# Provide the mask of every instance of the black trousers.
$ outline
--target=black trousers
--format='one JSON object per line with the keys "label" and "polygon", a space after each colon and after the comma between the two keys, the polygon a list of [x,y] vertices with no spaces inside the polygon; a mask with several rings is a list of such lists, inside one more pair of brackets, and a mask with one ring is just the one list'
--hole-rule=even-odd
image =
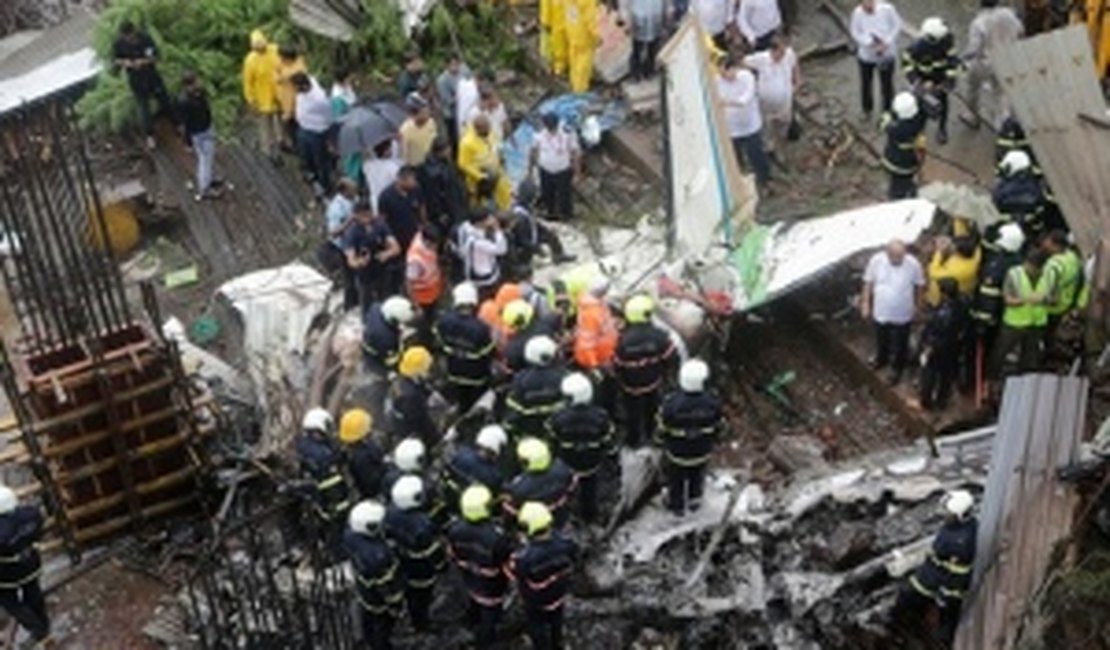
{"label": "black trousers", "polygon": [[689,511],[695,511],[700,508],[705,478],[705,464],[693,466],[684,466],[669,462],[666,469],[668,490],[667,508],[676,514],[681,515]]}
{"label": "black trousers", "polygon": [[475,636],[476,648],[488,648],[493,646],[497,638],[497,630],[502,614],[502,606],[489,606],[483,605],[471,599],[467,614],[471,625],[475,630]]}
{"label": "black trousers", "polygon": [[160,75],[155,74],[151,88],[138,91],[132,88],[133,95],[137,106],[140,128],[146,136],[153,136],[153,122],[150,104],[152,99],[157,103],[159,112],[167,114],[176,126],[178,122],[173,102]]}
{"label": "black trousers", "polygon": [[927,409],[937,408],[942,409],[946,407],[951,391],[952,386],[956,378],[959,365],[959,350],[938,350],[932,352],[922,370],[920,381],[920,400],[923,407]]}
{"label": "black trousers", "polygon": [[331,172],[332,162],[327,149],[327,134],[302,129],[298,129],[297,136],[297,144],[303,167],[311,176],[314,182],[319,185],[318,191],[322,191],[325,196],[331,193]]}
{"label": "black trousers", "polygon": [[888,173],[889,177],[888,195],[888,199],[895,200],[917,197],[917,186],[915,177],[898,174]]}
{"label": "black trousers", "polygon": [[15,589],[0,589],[0,606],[37,640],[41,640],[49,636],[50,624],[45,598],[37,578]]}
{"label": "black trousers", "polygon": [[563,636],[562,632],[563,620],[563,607],[549,611],[525,605],[527,633],[532,643],[533,650],[560,650],[563,646]]}
{"label": "black trousers", "polygon": [[420,633],[429,629],[430,623],[430,610],[434,593],[434,586],[428,587],[419,587],[407,586],[405,590],[406,605],[413,628]]}
{"label": "black trousers", "polygon": [[[895,604],[891,612],[892,630],[906,641],[911,639],[931,644],[927,647],[951,647],[958,629],[962,601],[957,599],[944,598],[941,606],[933,599],[925,596],[908,584],[903,584],[899,591]],[[933,608],[937,608],[939,616],[939,628],[935,632],[928,627],[929,611]]]}
{"label": "black trousers", "polygon": [[627,446],[634,448],[651,441],[654,434],[656,416],[658,408],[659,396],[657,390],[644,394],[634,394],[622,391],[626,420],[626,437],[625,442]]}
{"label": "black trousers", "polygon": [[1035,372],[1041,369],[1044,353],[1044,327],[1015,328],[1003,325],[1000,331],[993,350],[990,368],[990,376],[993,380],[1002,378],[1006,363],[1006,358],[1016,349],[1018,353],[1018,374]]}
{"label": "black trousers", "polygon": [[599,470],[595,470],[592,474],[579,474],[577,487],[578,495],[578,514],[580,519],[586,523],[591,523],[597,518],[598,512],[598,498],[597,491]]}
{"label": "black trousers", "polygon": [[889,365],[895,373],[900,373],[904,370],[908,355],[909,346],[910,324],[892,324],[875,322],[876,351],[875,364],[878,369]]}
{"label": "black trousers", "polygon": [[882,103],[881,110],[886,111],[890,110],[894,94],[894,85],[893,80],[895,65],[893,60],[880,63],[871,63],[860,60],[859,63],[861,90],[861,106],[864,113],[872,113],[874,108],[873,89],[873,81],[876,68],[878,72]]}
{"label": "black trousers", "polygon": [[657,54],[659,43],[659,38],[651,41],[643,41],[633,40],[630,64],[632,77],[638,80],[644,80],[649,78],[655,74],[655,59]]}
{"label": "black trousers", "polygon": [[391,636],[395,622],[395,618],[387,613],[376,614],[363,609],[361,618],[364,640],[371,650],[392,650]]}
{"label": "black trousers", "polygon": [[572,173],[570,169],[556,173],[551,173],[540,169],[541,201],[549,219],[568,219],[573,216]]}

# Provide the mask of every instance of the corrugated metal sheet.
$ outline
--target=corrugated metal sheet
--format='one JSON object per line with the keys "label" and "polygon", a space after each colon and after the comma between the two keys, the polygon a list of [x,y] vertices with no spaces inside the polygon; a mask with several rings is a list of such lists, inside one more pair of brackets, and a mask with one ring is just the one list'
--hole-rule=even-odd
{"label": "corrugated metal sheet", "polygon": [[1110,221],[1110,129],[1082,116],[1106,118],[1106,108],[1097,77],[1088,33],[1083,26],[1075,26],[1022,40],[998,50],[993,61],[996,72],[1019,119],[1025,128],[1037,157],[1081,249],[1086,253],[1093,253]]}
{"label": "corrugated metal sheet", "polygon": [[1013,647],[1021,628],[1021,618],[1034,592],[1042,584],[1053,547],[1068,534],[1078,500],[1075,490],[1057,479],[1057,470],[1075,461],[1082,438],[1089,382],[1083,378],[1048,375],[1028,375],[1008,380],[992,451],[992,468],[982,501],[974,583],[956,642],[955,650],[1007,650]]}

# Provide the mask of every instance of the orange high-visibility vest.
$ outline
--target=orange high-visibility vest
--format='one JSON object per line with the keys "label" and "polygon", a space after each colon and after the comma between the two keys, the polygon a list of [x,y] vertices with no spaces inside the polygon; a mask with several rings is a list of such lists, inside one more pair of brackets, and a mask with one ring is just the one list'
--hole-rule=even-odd
{"label": "orange high-visibility vest", "polygon": [[506,305],[522,296],[520,285],[513,283],[506,283],[501,285],[494,297],[486,300],[480,305],[478,315],[480,319],[490,326],[494,341],[499,351],[504,352],[504,347],[511,334],[511,330],[504,325],[501,314]]}
{"label": "orange high-visibility vest", "polygon": [[607,304],[602,300],[586,293],[579,301],[574,340],[574,359],[582,369],[595,369],[610,363],[614,357],[619,335],[616,323]]}
{"label": "orange high-visibility vest", "polygon": [[441,293],[443,285],[443,279],[436,250],[425,242],[422,233],[417,233],[411,243],[406,256],[406,281],[409,294],[413,302],[418,306],[425,307],[432,305],[437,301]]}

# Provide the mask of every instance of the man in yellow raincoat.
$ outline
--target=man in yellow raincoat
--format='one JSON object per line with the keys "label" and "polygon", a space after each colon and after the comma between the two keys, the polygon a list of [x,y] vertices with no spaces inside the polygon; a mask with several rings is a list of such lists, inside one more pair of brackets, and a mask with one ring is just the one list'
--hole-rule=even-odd
{"label": "man in yellow raincoat", "polygon": [[565,5],[574,0],[541,0],[540,7],[540,17],[541,31],[540,42],[541,54],[548,63],[553,74],[561,76],[567,72],[567,37],[565,16],[566,12]]}
{"label": "man in yellow raincoat", "polygon": [[478,115],[459,143],[458,166],[464,177],[472,206],[479,206],[492,197],[498,210],[506,210],[510,207],[511,197],[511,186],[501,164],[500,156],[495,140],[492,136],[489,119],[484,115]]}
{"label": "man in yellow raincoat", "polygon": [[278,113],[276,71],[279,61],[276,44],[269,43],[262,30],[254,30],[250,35],[250,44],[251,50],[246,56],[243,63],[242,78],[244,99],[258,127],[259,146],[266,155],[273,157],[277,155],[277,147],[280,137]]}
{"label": "man in yellow raincoat", "polygon": [[564,0],[565,10],[565,25],[568,53],[569,75],[571,90],[577,93],[584,92],[589,89],[593,66],[594,51],[599,39],[598,26],[598,13],[597,0]]}
{"label": "man in yellow raincoat", "polygon": [[295,115],[297,90],[292,82],[292,78],[299,73],[307,73],[307,66],[304,58],[300,54],[295,46],[289,45],[282,45],[278,51],[279,56],[275,72],[275,80],[277,91],[277,99],[280,110],[281,118],[285,131],[285,138],[288,145],[292,146],[296,129]]}

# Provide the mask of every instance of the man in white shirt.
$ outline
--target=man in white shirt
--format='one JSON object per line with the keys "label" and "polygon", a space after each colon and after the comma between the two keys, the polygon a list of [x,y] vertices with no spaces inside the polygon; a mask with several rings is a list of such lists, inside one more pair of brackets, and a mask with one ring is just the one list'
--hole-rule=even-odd
{"label": "man in white shirt", "polygon": [[530,153],[529,170],[529,178],[539,168],[541,199],[548,219],[567,220],[573,216],[572,181],[580,162],[579,148],[576,133],[560,128],[558,115],[554,113],[545,113],[542,118],[544,129],[536,133]]}
{"label": "man in white shirt", "polygon": [[303,169],[311,179],[315,196],[319,199],[331,192],[331,161],[327,151],[327,133],[333,123],[331,103],[326,93],[314,78],[302,72],[293,76],[292,82],[297,91],[295,113],[295,118],[297,125],[297,143]]}
{"label": "man in white shirt", "polygon": [[1000,7],[998,0],[981,0],[981,9],[973,20],[969,27],[968,46],[962,57],[968,67],[968,107],[972,114],[963,118],[971,128],[978,128],[980,124],[980,94],[984,84],[989,84],[992,100],[992,107],[995,112],[995,126],[999,125],[1007,111],[1000,86],[991,67],[990,60],[991,52],[1002,45],[1014,42],[1022,36],[1025,27],[1010,7]]}
{"label": "man in white shirt", "polygon": [[500,258],[508,252],[507,240],[495,215],[487,210],[475,210],[468,221],[459,228],[457,250],[463,264],[464,280],[471,282],[479,289],[481,300],[489,298],[499,283],[501,273]]}
{"label": "man in white shirt", "polygon": [[781,146],[785,141],[793,115],[792,103],[794,94],[801,81],[797,57],[786,36],[780,33],[772,34],[770,50],[759,52],[745,57],[744,65],[757,73],[757,92],[766,135],[766,152],[774,158],[778,150],[780,157],[775,160],[781,161]]}
{"label": "man in white shirt", "polygon": [[717,47],[724,51],[728,51],[727,34],[727,27],[733,16],[734,0],[692,0],[691,8],[698,18],[701,25],[707,34],[711,36]]}
{"label": "man in white shirt", "polygon": [[491,137],[495,147],[499,149],[507,137],[511,137],[511,125],[506,108],[494,86],[494,80],[491,74],[484,74],[479,83],[479,96],[477,104],[472,108],[467,120],[468,127],[479,115],[483,115],[489,120]]}
{"label": "man in white shirt", "polygon": [[740,0],[739,8],[736,13],[735,20],[738,30],[747,42],[752,51],[759,52],[769,48],[773,37],[783,24],[778,0]]}
{"label": "man in white shirt", "polygon": [[455,94],[456,106],[456,113],[455,115],[457,136],[460,141],[469,123],[471,114],[477,106],[480,99],[479,86],[477,78],[468,72],[464,72],[457,81]]}
{"label": "man in white shirt", "polygon": [[882,0],[861,0],[860,4],[854,9],[851,18],[850,30],[857,47],[861,84],[861,103],[865,119],[870,119],[873,109],[873,78],[877,67],[879,74],[882,104],[880,113],[890,110],[894,94],[893,77],[897,59],[897,41],[902,25],[901,17],[893,6]]}
{"label": "man in white shirt", "polygon": [[862,317],[873,322],[875,326],[876,352],[872,365],[877,370],[890,365],[892,373],[890,379],[892,385],[899,382],[907,360],[911,325],[926,284],[922,267],[914,256],[907,254],[905,244],[899,240],[892,240],[883,251],[878,252],[870,259],[864,274],[860,308]]}
{"label": "man in white shirt", "polygon": [[737,160],[743,167],[746,160],[755,176],[758,185],[763,188],[770,179],[770,170],[761,135],[762,121],[756,88],[756,79],[752,72],[739,66],[736,60],[728,58],[724,63],[717,80],[718,95],[723,108],[725,121]]}

